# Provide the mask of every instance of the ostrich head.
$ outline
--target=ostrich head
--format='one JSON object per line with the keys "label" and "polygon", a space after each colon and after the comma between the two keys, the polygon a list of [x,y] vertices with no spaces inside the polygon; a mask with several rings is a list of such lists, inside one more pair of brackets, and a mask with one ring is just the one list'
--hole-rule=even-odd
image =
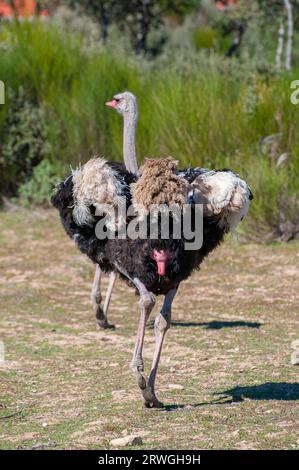
{"label": "ostrich head", "polygon": [[132,114],[136,120],[137,118],[138,110],[137,105],[137,101],[136,97],[130,92],[126,91],[125,92],[114,95],[112,100],[107,102],[106,103],[107,106],[113,108],[125,117],[128,114]]}

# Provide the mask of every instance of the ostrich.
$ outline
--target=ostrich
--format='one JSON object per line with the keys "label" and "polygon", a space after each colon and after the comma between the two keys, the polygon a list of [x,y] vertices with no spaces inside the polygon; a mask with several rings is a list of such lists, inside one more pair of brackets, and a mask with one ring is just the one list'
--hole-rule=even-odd
{"label": "ostrich", "polygon": [[[178,170],[176,161],[171,158],[146,159],[141,168],[138,176],[120,166],[99,158],[94,158],[76,170],[63,182],[57,186],[52,198],[52,203],[59,211],[62,223],[67,234],[73,238],[78,248],[103,270],[108,273],[114,272],[139,294],[140,318],[131,366],[146,407],[159,407],[163,406],[156,396],[155,383],[165,333],[170,328],[172,303],[181,282],[189,277],[200,265],[206,256],[222,242],[225,234],[234,229],[247,213],[252,194],[246,183],[237,175],[229,170],[209,170],[197,168],[185,170]],[[196,208],[200,205],[203,212],[203,245],[195,250],[186,249],[186,237],[182,230],[179,238],[175,237],[173,230],[175,216],[172,211],[174,207],[183,210],[185,206],[191,208],[193,226],[198,215]],[[154,306],[156,295],[164,295],[163,305],[155,320],[155,348],[150,375],[146,378],[142,354],[146,323]],[[159,229],[157,238],[149,238],[148,233],[151,226],[150,209],[152,204],[165,208],[171,208],[171,229],[169,238],[163,238]],[[117,229],[123,223],[127,228],[132,221],[138,224],[145,221],[148,235],[144,238],[120,238],[117,232],[114,238],[96,236],[98,224],[107,229]],[[118,95],[114,99],[114,108],[120,112],[128,106],[127,97]],[[118,210],[116,222],[114,208],[121,204],[127,207],[133,206],[133,210],[125,219]]]}
{"label": "ostrich", "polygon": [[[135,135],[138,116],[138,106],[136,97],[130,92],[116,94],[111,101],[106,102],[106,105],[114,109],[123,116],[124,127],[123,128],[123,151],[124,163],[127,170],[136,175],[138,174],[138,165],[136,155]],[[102,271],[99,265],[97,263],[96,267],[91,296],[94,311],[98,326],[105,329],[108,328],[114,328],[114,326],[108,322],[108,310],[114,285],[116,280],[116,274],[113,270],[109,275],[109,280],[105,298],[104,306],[102,308],[101,282],[102,276]],[[189,171],[185,174],[194,179],[197,174],[196,171],[187,170]],[[184,170],[179,173],[184,174]]]}
{"label": "ostrich", "polygon": [[[133,174],[137,174],[138,170],[138,165],[136,156],[135,137],[135,133],[138,116],[137,98],[131,92],[125,92],[114,96],[112,100],[107,102],[106,105],[112,108],[116,108],[119,113],[122,114],[124,123],[123,132],[123,156],[126,169]],[[105,329],[113,329],[115,325],[108,323],[108,310],[112,292],[116,279],[116,274],[113,270],[109,275],[108,287],[106,292],[104,305],[102,308],[102,298],[101,289],[102,271],[98,263],[96,267],[91,294],[91,298],[96,319],[99,327]],[[116,106],[121,99],[123,106]]]}

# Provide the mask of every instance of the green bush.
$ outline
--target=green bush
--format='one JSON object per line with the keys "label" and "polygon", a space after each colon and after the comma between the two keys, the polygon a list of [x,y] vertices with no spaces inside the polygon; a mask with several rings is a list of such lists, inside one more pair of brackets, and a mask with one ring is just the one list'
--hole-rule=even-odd
{"label": "green bush", "polygon": [[217,38],[217,31],[212,28],[208,26],[201,26],[193,30],[192,34],[192,38],[193,44],[197,50],[204,48],[207,49],[211,49],[216,46]]}
{"label": "green bush", "polygon": [[2,192],[14,193],[20,184],[30,176],[34,167],[44,158],[49,154],[50,147],[47,141],[46,121],[44,111],[42,107],[30,103],[27,99],[24,88],[20,86],[17,92],[10,91],[8,94],[8,104],[7,115],[4,124],[2,134],[3,133],[0,157],[1,181]]}
{"label": "green bush", "polygon": [[33,173],[30,179],[26,182],[20,185],[18,192],[21,204],[28,206],[33,203],[39,205],[49,205],[51,193],[58,182],[65,177],[67,168],[58,162],[56,163],[50,162],[49,160],[45,159],[38,164],[33,170]]}

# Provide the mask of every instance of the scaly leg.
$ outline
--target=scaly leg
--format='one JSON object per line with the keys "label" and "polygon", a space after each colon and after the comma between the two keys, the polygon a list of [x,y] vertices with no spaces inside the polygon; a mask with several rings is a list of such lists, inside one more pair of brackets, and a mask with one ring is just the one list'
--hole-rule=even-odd
{"label": "scaly leg", "polygon": [[133,357],[131,364],[131,367],[136,376],[138,385],[140,389],[146,406],[159,406],[158,402],[151,392],[151,391],[144,373],[144,366],[142,354],[146,324],[150,314],[155,304],[155,298],[153,294],[147,291],[146,287],[136,277],[132,280],[138,290],[140,295],[140,306],[141,312]]}
{"label": "scaly leg", "polygon": [[115,272],[111,272],[109,275],[109,280],[108,287],[106,293],[103,311],[104,311],[104,315],[107,321],[107,315],[110,302],[113,289],[116,279],[117,276]]}
{"label": "scaly leg", "polygon": [[158,403],[160,403],[157,399],[155,393],[155,381],[157,372],[162,349],[163,341],[166,333],[170,326],[171,320],[171,307],[172,303],[177,291],[177,288],[169,291],[165,297],[163,305],[161,311],[157,316],[155,320],[155,340],[156,342],[151,371],[149,378],[148,384],[150,388],[152,394],[155,398]]}
{"label": "scaly leg", "polygon": [[99,328],[100,327],[105,329],[108,328],[114,328],[114,325],[109,324],[107,317],[107,312],[116,275],[115,273],[110,273],[109,278],[109,283],[105,300],[105,305],[103,310],[101,303],[102,302],[101,285],[102,272],[100,266],[96,264],[96,269],[93,284],[91,295],[91,299],[93,304],[94,311]]}
{"label": "scaly leg", "polygon": [[136,341],[133,356],[131,363],[131,367],[137,379],[138,385],[143,397],[145,406],[148,407],[158,407],[162,405],[156,398],[148,384],[148,382],[144,374],[144,364],[142,354],[146,325],[148,319],[155,304],[155,298],[153,294],[147,290],[144,284],[137,278],[133,278],[120,266],[116,265],[118,271],[133,283],[138,290],[140,295],[140,305],[141,313],[137,333]]}

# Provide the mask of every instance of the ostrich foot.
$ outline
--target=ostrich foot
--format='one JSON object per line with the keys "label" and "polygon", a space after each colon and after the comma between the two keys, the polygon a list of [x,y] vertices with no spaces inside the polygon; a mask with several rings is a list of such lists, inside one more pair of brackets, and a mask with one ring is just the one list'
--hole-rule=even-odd
{"label": "ostrich foot", "polygon": [[115,325],[113,324],[111,324],[106,320],[102,321],[97,321],[97,324],[100,329],[110,329],[114,330],[115,329]]}
{"label": "ostrich foot", "polygon": [[148,408],[160,408],[164,406],[162,402],[159,401],[154,392],[149,386],[147,383],[146,386],[143,390],[142,388],[141,391],[144,401],[144,406]]}
{"label": "ostrich foot", "polygon": [[146,396],[148,397],[146,399],[143,393],[144,402],[144,406],[147,408],[163,408],[164,406],[164,404],[158,400],[158,399],[154,393],[149,389],[150,393],[150,396]]}
{"label": "ostrich foot", "polygon": [[142,370],[141,370],[137,368],[136,367],[134,371],[137,378],[137,382],[143,398],[144,402],[144,406],[148,408],[160,408],[164,406],[162,402],[159,401],[151,387],[148,384],[148,382],[145,377]]}
{"label": "ostrich foot", "polygon": [[115,325],[109,323],[107,319],[101,306],[99,305],[97,306],[96,315],[95,314],[98,327],[102,329],[115,329]]}

